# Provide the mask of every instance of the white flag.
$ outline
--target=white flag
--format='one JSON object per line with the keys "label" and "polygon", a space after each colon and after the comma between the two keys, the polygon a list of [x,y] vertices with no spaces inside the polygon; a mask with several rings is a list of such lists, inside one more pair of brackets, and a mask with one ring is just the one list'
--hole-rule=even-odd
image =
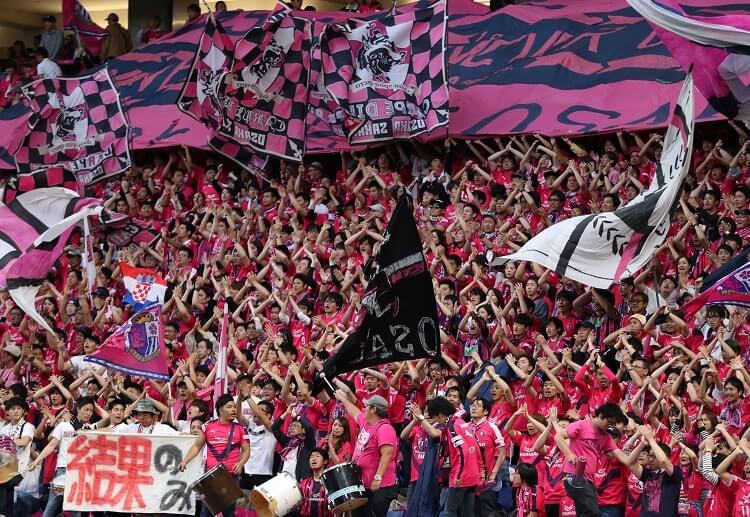
{"label": "white flag", "polygon": [[632,276],[649,261],[666,238],[670,223],[670,209],[679,196],[683,181],[689,169],[693,138],[694,116],[694,94],[692,76],[688,74],[680,93],[664,142],[664,148],[651,185],[628,204],[612,212],[570,218],[554,225],[531,239],[516,253],[497,259],[494,264],[514,260],[523,260],[537,263],[573,280],[598,288],[607,288],[624,277]]}

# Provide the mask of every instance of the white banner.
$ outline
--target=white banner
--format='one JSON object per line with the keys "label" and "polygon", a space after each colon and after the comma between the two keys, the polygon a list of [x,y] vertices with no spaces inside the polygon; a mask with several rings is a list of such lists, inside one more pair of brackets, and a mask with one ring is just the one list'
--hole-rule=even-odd
{"label": "white banner", "polygon": [[573,280],[598,288],[605,288],[625,277],[632,276],[649,261],[666,237],[670,222],[670,209],[679,196],[682,183],[689,169],[693,138],[694,112],[692,75],[688,74],[679,96],[664,142],[663,152],[650,186],[625,206],[611,212],[570,218],[555,224],[531,239],[516,253],[496,259],[493,265],[511,260],[523,260],[537,263]]}
{"label": "white banner", "polygon": [[195,436],[157,436],[153,435],[81,432],[69,445],[67,471],[65,477],[64,511],[103,511],[146,514],[158,514],[162,513],[191,515],[195,514],[195,495],[190,489],[190,485],[204,475],[200,461],[191,461],[183,473],[176,469],[195,440]]}

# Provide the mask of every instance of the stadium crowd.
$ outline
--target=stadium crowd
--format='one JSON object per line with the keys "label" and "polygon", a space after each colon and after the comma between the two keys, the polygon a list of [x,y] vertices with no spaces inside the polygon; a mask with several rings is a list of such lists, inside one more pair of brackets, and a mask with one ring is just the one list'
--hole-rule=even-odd
{"label": "stadium crowd", "polygon": [[[412,142],[331,156],[310,157],[301,165],[273,162],[263,174],[253,175],[215,157],[184,148],[136,153],[136,164],[117,181],[97,184],[91,194],[105,199],[107,206],[160,233],[152,243],[117,249],[100,236],[94,244],[96,278],[92,291],[81,263],[82,237],[76,232],[39,295],[37,309],[56,331],[46,332],[0,291],[0,399],[3,403],[0,435],[13,439],[21,473],[0,484],[0,514],[24,517],[40,511],[47,517],[61,513],[68,445],[81,428],[128,433],[195,433],[197,442],[182,464],[204,460],[206,470],[222,462],[247,492],[282,471],[294,476],[303,492],[302,517],[330,517],[320,473],[332,465],[349,462],[359,465],[370,503],[353,514],[380,517],[437,501],[446,517],[504,515],[516,511],[519,517],[636,516],[740,517],[750,515],[750,397],[750,325],[746,309],[712,304],[690,315],[680,310],[700,289],[705,278],[750,245],[750,141],[746,130],[730,122],[705,126],[692,157],[692,165],[664,244],[646,269],[608,289],[592,289],[531,263],[496,262],[539,232],[571,216],[615,210],[639,195],[652,181],[661,152],[662,136],[619,132],[610,138],[569,140],[535,135],[426,145]],[[334,390],[313,390],[313,378],[362,319],[363,267],[376,251],[396,202],[406,191],[411,195],[440,312],[440,356],[363,369],[332,380]],[[133,311],[124,301],[122,262],[163,275],[168,286],[162,314],[172,380],[161,382],[122,374],[84,361]],[[15,64],[0,80],[0,108],[13,103],[20,84],[35,77],[62,73],[43,33],[33,59],[20,42],[11,56]],[[223,304],[230,306],[229,396],[212,399]],[[228,450],[200,452],[213,435],[223,437]],[[430,475],[437,489],[415,491],[418,479]],[[159,24],[153,21],[142,38],[158,37]],[[49,16],[46,32],[58,32]],[[235,422],[246,431],[233,433]]]}
{"label": "stadium crowd", "polygon": [[[14,439],[25,475],[0,487],[5,514],[30,515],[47,497],[45,517],[59,514],[62,488],[53,481],[66,468],[67,446],[77,430],[93,428],[127,432],[179,432],[201,434],[215,412],[246,427],[226,459],[208,451],[206,468],[223,462],[248,490],[283,470],[295,476],[306,495],[299,516],[329,516],[320,479],[322,469],[344,461],[358,463],[371,501],[364,511],[380,517],[414,502],[412,493],[430,443],[439,443],[436,476],[445,516],[490,515],[517,510],[520,516],[625,515],[743,515],[748,509],[748,408],[750,328],[745,309],[713,305],[689,316],[678,309],[700,289],[703,279],[748,245],[750,230],[750,141],[742,128],[732,125],[737,147],[729,151],[721,141],[699,140],[668,238],[646,269],[607,290],[589,288],[530,263],[493,263],[538,232],[570,216],[617,209],[649,185],[661,151],[661,136],[623,133],[599,142],[530,136],[425,145],[400,144],[363,153],[321,157],[301,165],[276,163],[258,177],[186,148],[141,153],[121,180],[96,185],[95,196],[161,234],[153,243],[122,249],[95,241],[96,285],[90,293],[81,263],[81,236],[76,232],[39,295],[38,310],[56,331],[46,333],[3,293],[0,326],[2,346],[0,388],[5,421],[0,434]],[[360,320],[365,264],[377,249],[396,199],[411,192],[438,303],[442,345],[439,357],[389,364],[336,378],[333,392],[312,390],[313,377]],[[162,313],[172,378],[164,383],[120,374],[84,361],[132,311],[125,303],[120,261],[162,274],[169,285]],[[222,303],[231,309],[229,372],[230,396],[212,400]]]}

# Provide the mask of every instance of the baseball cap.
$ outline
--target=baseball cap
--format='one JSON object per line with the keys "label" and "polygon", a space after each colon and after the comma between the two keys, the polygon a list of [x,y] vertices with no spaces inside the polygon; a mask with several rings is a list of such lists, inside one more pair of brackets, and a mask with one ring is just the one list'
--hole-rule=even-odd
{"label": "baseball cap", "polygon": [[324,169],[322,163],[316,161],[309,164],[308,169],[313,168],[323,171]]}
{"label": "baseball cap", "polygon": [[3,349],[4,351],[17,358],[21,355],[21,349],[16,345],[11,343],[11,344],[6,345]]}
{"label": "baseball cap", "polygon": [[628,321],[635,319],[642,325],[640,326],[645,326],[646,322],[647,321],[645,316],[641,314],[632,314],[628,319]]}
{"label": "baseball cap", "polygon": [[387,411],[388,407],[388,402],[383,397],[378,395],[374,395],[365,401],[365,405],[373,407],[382,411]]}
{"label": "baseball cap", "polygon": [[94,296],[103,298],[107,298],[110,294],[108,289],[104,287],[97,287],[95,291],[94,292]]}
{"label": "baseball cap", "polygon": [[152,401],[145,399],[141,399],[138,403],[134,411],[135,413],[139,413],[146,412],[154,414],[159,414],[154,405]]}
{"label": "baseball cap", "polygon": [[111,20],[117,22],[119,21],[119,18],[117,14],[115,13],[111,13],[107,16],[106,20]]}

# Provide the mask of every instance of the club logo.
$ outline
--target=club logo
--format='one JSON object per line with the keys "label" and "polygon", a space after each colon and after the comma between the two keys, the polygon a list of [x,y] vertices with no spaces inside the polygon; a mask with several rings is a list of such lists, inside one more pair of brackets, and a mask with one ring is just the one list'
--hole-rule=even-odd
{"label": "club logo", "polygon": [[154,358],[159,352],[159,324],[154,315],[150,312],[146,312],[135,316],[131,321],[129,328],[126,332],[125,340],[127,349],[134,358],[142,362],[148,361]]}
{"label": "club logo", "polygon": [[394,41],[389,38],[387,34],[382,33],[370,23],[366,28],[362,40],[363,45],[360,49],[358,55],[358,66],[357,75],[363,80],[387,83],[398,82],[395,77],[391,77],[391,73],[396,65],[404,63],[407,52],[398,50]]}

